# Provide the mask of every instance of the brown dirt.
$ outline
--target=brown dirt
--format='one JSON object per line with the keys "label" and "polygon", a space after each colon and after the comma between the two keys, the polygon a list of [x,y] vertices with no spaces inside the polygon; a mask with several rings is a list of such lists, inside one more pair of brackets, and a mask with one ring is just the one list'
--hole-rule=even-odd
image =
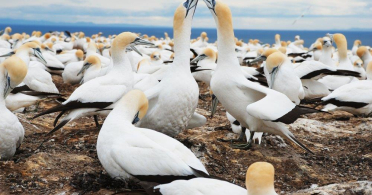
{"label": "brown dirt", "polygon": [[[347,113],[339,112],[328,114],[313,114],[297,121],[288,127],[298,139],[317,154],[311,156],[293,144],[271,135],[265,135],[262,145],[255,145],[249,150],[232,149],[229,143],[218,141],[219,137],[225,140],[238,137],[232,133],[223,108],[219,105],[217,113],[213,119],[208,119],[208,123],[203,127],[185,131],[177,138],[194,152],[205,165],[210,174],[220,177],[244,187],[245,174],[249,165],[258,161],[266,161],[272,163],[276,169],[275,184],[278,193],[285,194],[290,194],[299,190],[309,188],[313,183],[322,186],[327,184],[371,180],[372,176],[372,118],[357,118]],[[0,195],[7,194],[120,194],[142,194],[136,184],[112,180],[101,166],[96,154],[95,146],[99,129],[95,127],[93,118],[82,118],[68,125],[64,129],[57,132],[37,150],[38,146],[46,139],[45,134],[52,129],[52,124],[56,114],[47,115],[34,120],[30,120],[34,114],[58,104],[53,100],[46,100],[41,102],[38,110],[30,111],[26,114],[17,114],[25,129],[25,139],[21,147],[12,160],[5,162],[0,162]],[[209,92],[204,85],[200,85],[202,97],[206,100],[199,100],[199,113],[208,116],[210,100]],[[68,95],[78,86],[71,86],[63,85],[60,77],[52,76],[62,94]]]}

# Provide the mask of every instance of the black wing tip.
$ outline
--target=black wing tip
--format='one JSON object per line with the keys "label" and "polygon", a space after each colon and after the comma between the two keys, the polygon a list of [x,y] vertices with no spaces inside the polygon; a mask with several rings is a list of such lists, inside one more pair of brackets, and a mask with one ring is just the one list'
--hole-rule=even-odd
{"label": "black wing tip", "polygon": [[51,135],[55,132],[63,127],[69,122],[70,122],[70,119],[66,120],[64,120],[60,123],[52,130],[48,133],[47,132],[46,136],[50,136]]}
{"label": "black wing tip", "polygon": [[295,137],[290,135],[290,138],[303,149],[307,151],[309,153],[313,155],[315,155],[315,153],[313,152],[303,144],[296,139]]}

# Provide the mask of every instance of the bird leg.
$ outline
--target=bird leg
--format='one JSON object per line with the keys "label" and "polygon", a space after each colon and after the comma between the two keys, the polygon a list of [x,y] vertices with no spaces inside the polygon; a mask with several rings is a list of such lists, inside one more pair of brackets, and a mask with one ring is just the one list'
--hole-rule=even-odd
{"label": "bird leg", "polygon": [[218,139],[218,141],[225,142],[235,143],[238,142],[245,142],[246,140],[245,134],[246,130],[246,128],[244,127],[242,127],[242,131],[238,139],[229,139],[231,140]]}
{"label": "bird leg", "polygon": [[251,134],[249,140],[248,139],[247,143],[243,144],[236,144],[232,145],[232,148],[235,149],[247,150],[251,148],[252,144],[252,140],[255,132],[251,132]]}
{"label": "bird leg", "polygon": [[209,117],[213,118],[214,113],[215,114],[217,107],[219,101],[218,101],[217,97],[213,94],[212,95],[212,99],[211,112],[211,116]]}
{"label": "bird leg", "polygon": [[94,117],[94,119],[96,127],[99,127],[100,125],[98,121],[98,116],[96,115],[92,116]]}

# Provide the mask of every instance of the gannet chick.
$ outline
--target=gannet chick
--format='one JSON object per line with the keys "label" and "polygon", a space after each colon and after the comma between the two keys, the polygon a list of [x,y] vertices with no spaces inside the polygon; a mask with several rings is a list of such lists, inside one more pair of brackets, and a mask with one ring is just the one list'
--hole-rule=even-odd
{"label": "gannet chick", "polygon": [[368,64],[372,61],[372,56],[370,52],[369,52],[367,47],[363,46],[362,46],[358,48],[357,52],[357,56],[361,59],[362,59],[364,64],[364,68],[366,69]]}
{"label": "gannet chick", "polygon": [[9,160],[15,153],[17,148],[19,148],[23,140],[24,136],[24,129],[16,116],[8,110],[5,106],[5,99],[8,95],[16,86],[20,84],[25,77],[27,73],[27,65],[18,57],[14,55],[6,60],[0,64],[0,111],[0,160]]}
{"label": "gannet chick", "polygon": [[81,69],[78,73],[77,75],[83,74],[83,77],[81,81],[79,82],[82,84],[87,82],[99,76],[100,76],[101,67],[101,63],[100,58],[94,55],[88,56],[85,60]]}
{"label": "gannet chick", "polygon": [[282,93],[286,95],[291,101],[297,105],[299,105],[301,101],[305,97],[305,93],[300,79],[296,74],[293,66],[289,59],[285,55],[280,52],[275,52],[268,57],[266,61],[266,65],[264,69],[267,80],[270,88]]}
{"label": "gannet chick", "polygon": [[[99,133],[97,143],[97,154],[101,163],[104,168],[112,178],[129,180],[134,178],[145,182],[152,182],[160,184],[168,183],[178,179],[189,179],[201,176],[208,177],[208,173],[202,164],[188,148],[178,141],[168,136],[153,130],[135,127],[133,124],[143,119],[148,109],[149,105],[148,101],[144,93],[138,90],[132,90],[119,100],[116,106],[106,119]],[[134,156],[137,158],[128,158],[128,156]]]}

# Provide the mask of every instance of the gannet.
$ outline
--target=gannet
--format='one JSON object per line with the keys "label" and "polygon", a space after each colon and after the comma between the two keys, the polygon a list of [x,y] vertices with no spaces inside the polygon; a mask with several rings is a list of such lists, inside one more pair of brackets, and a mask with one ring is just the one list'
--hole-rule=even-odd
{"label": "gannet", "polygon": [[73,84],[79,84],[81,81],[83,77],[83,75],[82,74],[78,74],[81,69],[83,68],[84,62],[85,61],[80,61],[76,62],[72,62],[66,65],[64,70],[62,74],[62,76],[64,83]]}
{"label": "gannet", "polygon": [[12,90],[18,85],[22,82],[27,73],[27,65],[17,56],[13,55],[13,56],[7,59],[2,63],[0,65],[0,111],[0,160],[7,160],[11,158],[15,153],[17,148],[20,147],[24,137],[24,129],[16,116],[8,110],[5,106],[5,99]]}
{"label": "gannet", "polygon": [[[211,87],[214,93],[222,104],[230,114],[240,122],[242,126],[254,132],[267,132],[282,136],[290,140],[309,152],[312,152],[294,138],[294,136],[287,128],[284,124],[291,124],[303,114],[317,112],[314,110],[297,106],[290,101],[284,94],[264,87],[247,80],[241,71],[239,63],[235,53],[234,33],[232,23],[232,15],[229,7],[220,1],[212,1],[204,0],[215,19],[218,31],[218,45],[219,51],[217,67],[212,77],[211,83]],[[249,146],[254,133],[252,133],[248,145]]]}
{"label": "gannet", "polygon": [[[372,80],[367,80],[363,81],[358,81],[347,84],[338,88],[329,95],[321,99],[323,105],[331,104],[335,106],[330,110],[342,110],[351,113],[355,115],[369,115],[372,111],[372,98],[371,94],[372,88]],[[328,109],[325,110],[328,111]]]}
{"label": "gannet", "polygon": [[299,105],[301,101],[305,97],[305,93],[300,79],[296,74],[293,65],[289,59],[285,55],[280,52],[275,52],[269,56],[266,61],[266,64],[264,69],[267,80],[270,88],[282,93],[286,95],[291,101],[297,105]]}
{"label": "gannet", "polygon": [[204,195],[225,195],[229,194],[234,195],[277,195],[274,188],[274,177],[275,171],[273,165],[269,163],[263,162],[257,162],[250,165],[247,171],[246,176],[246,189],[230,183],[223,181],[215,179],[200,178],[196,178],[189,180],[178,180],[171,183],[157,186],[154,188],[162,195],[189,195],[193,194]]}
{"label": "gannet", "polygon": [[357,55],[357,51],[358,49],[362,44],[363,43],[359,40],[355,40],[354,43],[352,50],[352,55]]}
{"label": "gannet", "polygon": [[367,80],[372,80],[372,61],[370,62],[369,63],[367,67],[366,74]]}
{"label": "gannet", "polygon": [[100,76],[101,68],[101,63],[100,58],[95,55],[91,55],[85,59],[83,66],[77,75],[83,74],[83,77],[81,81],[79,82],[82,84],[87,82],[99,76]]}
{"label": "gannet", "polygon": [[191,63],[195,63],[196,61],[198,68],[196,69],[205,69],[202,71],[196,72],[192,73],[192,74],[196,81],[204,82],[208,87],[210,86],[210,82],[212,75],[212,73],[215,69],[217,65],[216,63],[217,55],[215,51],[213,49],[209,48],[205,48],[200,55],[198,55],[195,59],[191,61]]}
{"label": "gannet", "polygon": [[62,54],[56,55],[56,58],[61,62],[66,65],[72,62],[75,62],[82,61],[84,57],[84,54],[82,50],[78,49],[79,50],[75,50],[75,51]]}
{"label": "gannet", "polygon": [[198,86],[190,71],[190,63],[189,59],[191,27],[193,16],[198,2],[194,0],[192,1],[188,0],[187,2],[179,6],[175,12],[174,17],[174,42],[175,58],[173,63],[169,68],[166,74],[160,83],[152,89],[146,91],[145,93],[149,101],[149,110],[147,114],[137,125],[138,127],[149,128],[156,130],[171,136],[177,136],[183,129],[204,125],[206,122],[206,118],[194,112],[198,103],[199,91]]}
{"label": "gannet", "polygon": [[[56,125],[59,119],[63,114],[68,113],[62,120],[50,133],[52,133],[61,128],[69,122],[77,118],[84,116],[107,115],[109,111],[107,108],[116,102],[127,92],[133,88],[134,82],[134,77],[132,73],[132,69],[126,54],[126,48],[130,47],[134,49],[134,45],[153,45],[149,42],[141,39],[136,35],[125,31],[115,38],[112,47],[112,58],[113,66],[112,71],[108,72],[105,76],[98,77],[85,83],[75,90],[67,100],[60,105],[46,111],[35,116],[34,118],[47,114],[57,112],[61,112],[56,119],[54,124]],[[98,125],[97,119],[95,124]]]}
{"label": "gannet", "polygon": [[372,61],[372,56],[370,52],[369,52],[367,47],[363,46],[362,46],[358,48],[357,52],[357,56],[361,59],[362,59],[364,64],[364,68],[366,69],[368,64]]}
{"label": "gannet", "polygon": [[[139,90],[132,90],[119,100],[116,106],[106,119],[99,133],[97,141],[97,154],[101,163],[104,168],[112,178],[129,180],[133,179],[137,179],[143,182],[151,182],[161,184],[168,183],[178,179],[191,179],[197,177],[208,177],[208,173],[203,165],[187,147],[175,139],[151,129],[137,128],[132,124],[139,121],[145,116],[149,106],[149,103],[144,93]],[[128,158],[130,156],[136,158]]]}

